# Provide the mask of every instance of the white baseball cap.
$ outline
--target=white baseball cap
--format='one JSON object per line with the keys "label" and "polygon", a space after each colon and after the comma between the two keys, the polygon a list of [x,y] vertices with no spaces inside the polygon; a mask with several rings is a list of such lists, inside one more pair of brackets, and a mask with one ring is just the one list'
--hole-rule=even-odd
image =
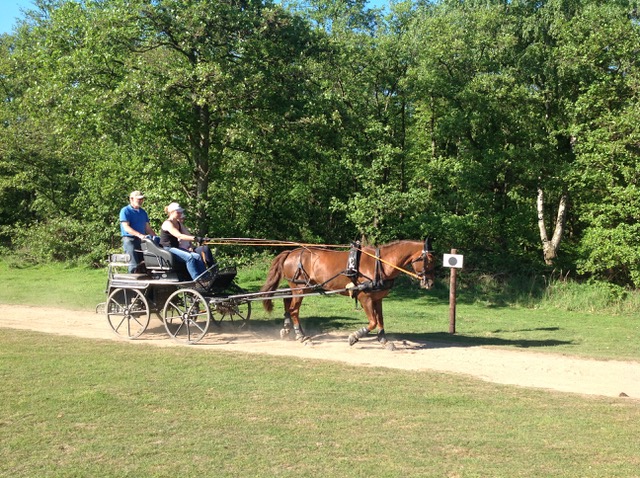
{"label": "white baseball cap", "polygon": [[183,212],[184,210],[177,202],[173,202],[169,204],[166,209],[168,213],[170,213],[174,211]]}

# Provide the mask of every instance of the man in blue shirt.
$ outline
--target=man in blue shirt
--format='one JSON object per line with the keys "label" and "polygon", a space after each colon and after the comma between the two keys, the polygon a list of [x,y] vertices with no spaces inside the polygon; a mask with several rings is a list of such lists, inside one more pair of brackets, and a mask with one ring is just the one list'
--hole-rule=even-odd
{"label": "man in blue shirt", "polygon": [[130,204],[124,207],[120,211],[119,217],[123,246],[124,252],[130,256],[129,273],[135,272],[139,265],[143,260],[141,249],[141,239],[148,235],[154,236],[155,234],[149,223],[149,218],[147,213],[141,206],[144,200],[144,195],[139,191],[132,191],[129,197]]}

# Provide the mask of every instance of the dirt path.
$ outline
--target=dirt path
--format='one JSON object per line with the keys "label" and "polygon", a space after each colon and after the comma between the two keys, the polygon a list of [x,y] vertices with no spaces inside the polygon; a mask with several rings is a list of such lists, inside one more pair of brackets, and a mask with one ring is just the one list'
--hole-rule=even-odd
{"label": "dirt path", "polygon": [[[581,359],[556,355],[473,346],[469,347],[429,342],[397,342],[398,349],[393,352],[385,350],[373,339],[364,339],[353,347],[348,347],[346,335],[330,334],[315,337],[312,344],[306,346],[293,341],[282,341],[278,336],[279,330],[273,329],[238,331],[224,325],[220,333],[211,332],[196,347],[200,349],[225,350],[344,362],[352,365],[385,367],[409,370],[428,370],[466,375],[491,382],[583,394],[614,397],[627,396],[633,399],[640,399],[640,362],[604,361]],[[42,332],[90,338],[121,340],[111,332],[104,316],[93,313],[52,308],[0,305],[0,327],[34,330]],[[160,321],[153,318],[150,327],[140,338],[129,343],[162,346],[183,346],[168,338]]]}

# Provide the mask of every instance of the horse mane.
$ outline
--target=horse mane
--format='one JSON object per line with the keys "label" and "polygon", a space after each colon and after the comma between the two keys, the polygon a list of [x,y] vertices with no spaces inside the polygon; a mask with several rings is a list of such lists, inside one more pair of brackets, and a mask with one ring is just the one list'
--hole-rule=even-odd
{"label": "horse mane", "polygon": [[391,242],[383,244],[379,246],[370,246],[373,247],[378,247],[382,249],[395,246],[401,243],[414,242],[420,242],[422,241],[406,239],[408,240],[395,240]]}

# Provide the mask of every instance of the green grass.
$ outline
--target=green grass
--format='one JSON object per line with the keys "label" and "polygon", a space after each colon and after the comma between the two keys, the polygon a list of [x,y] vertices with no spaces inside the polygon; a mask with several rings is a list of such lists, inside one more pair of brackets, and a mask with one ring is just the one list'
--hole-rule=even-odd
{"label": "green grass", "polygon": [[[194,347],[158,348],[137,342],[127,343],[54,336],[20,330],[3,329],[0,338],[0,476],[16,478],[217,476],[222,477],[493,477],[639,477],[640,459],[634,451],[640,448],[638,401],[626,399],[589,397],[491,384],[454,375],[362,367],[298,359],[221,352]],[[517,306],[514,300],[478,299],[478,290],[461,292],[457,309],[457,335],[449,335],[448,293],[444,284],[427,293],[403,281],[384,302],[387,330],[392,338],[442,341],[607,358],[640,358],[638,318],[634,315],[568,310],[540,297],[538,308]],[[66,268],[56,265],[14,270],[0,261],[0,302],[92,310],[104,297],[106,271]],[[365,320],[363,312],[343,297],[315,297],[306,299],[302,309],[304,325],[309,333],[357,329]],[[264,277],[264,269],[241,269],[238,280],[248,290],[258,289]],[[252,320],[280,326],[281,304],[271,318],[255,303]]]}
{"label": "green grass", "polygon": [[0,477],[164,477],[187,476],[244,477],[414,477],[638,477],[640,468],[638,424],[640,408],[634,400],[595,398],[502,386],[445,374],[356,367],[314,361],[218,352],[191,347],[159,348],[148,345],[70,338],[6,329],[0,337],[0,450]]}
{"label": "green grass", "polygon": [[11,267],[4,261],[0,261],[0,302],[10,304],[24,304],[66,308],[80,310],[92,310],[98,302],[104,301],[107,278],[106,270],[85,268],[69,267],[56,263],[20,268]]}

